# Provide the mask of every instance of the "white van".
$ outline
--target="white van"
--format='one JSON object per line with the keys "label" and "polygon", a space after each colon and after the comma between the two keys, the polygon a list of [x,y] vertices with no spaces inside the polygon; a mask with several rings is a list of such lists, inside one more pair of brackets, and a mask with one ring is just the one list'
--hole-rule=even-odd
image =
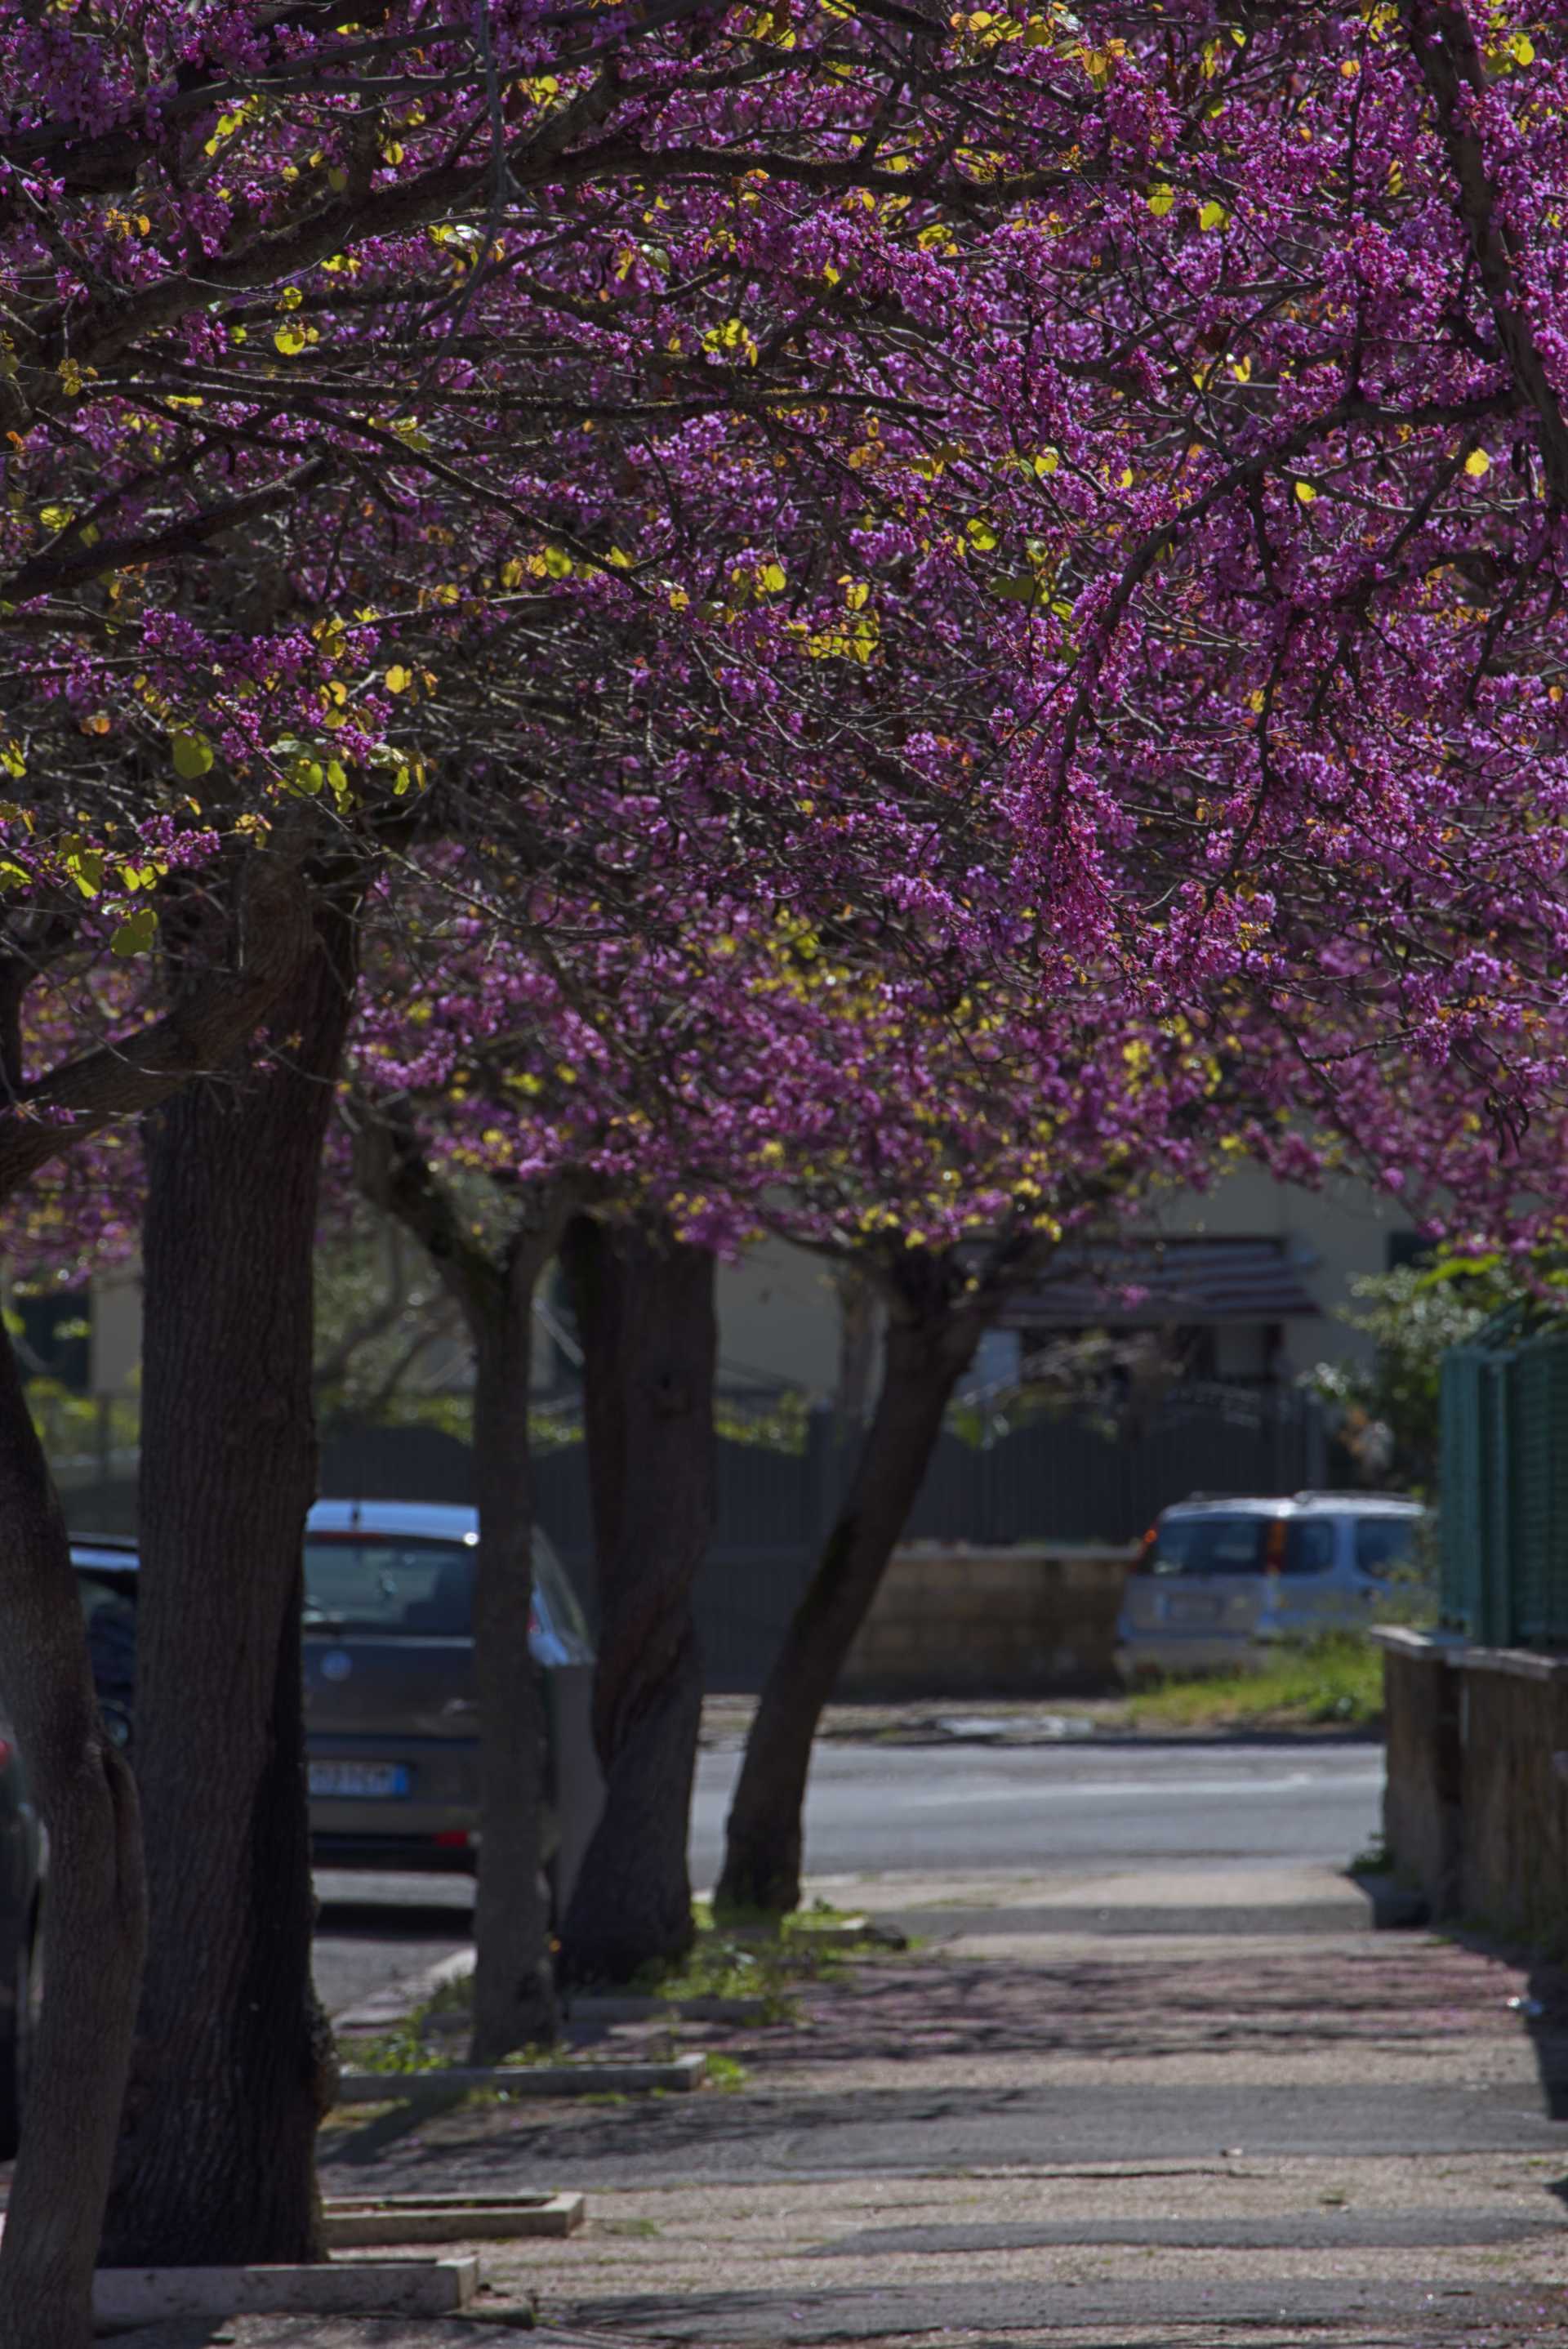
{"label": "white van", "polygon": [[1198,1495],[1164,1511],[1150,1530],[1126,1586],[1117,1630],[1116,1666],[1125,1682],[1147,1675],[1257,1667],[1277,1642],[1361,1627],[1390,1601],[1390,1583],[1414,1578],[1418,1566],[1418,1536],[1426,1512],[1409,1498],[1386,1495],[1302,1492],[1288,1499]]}

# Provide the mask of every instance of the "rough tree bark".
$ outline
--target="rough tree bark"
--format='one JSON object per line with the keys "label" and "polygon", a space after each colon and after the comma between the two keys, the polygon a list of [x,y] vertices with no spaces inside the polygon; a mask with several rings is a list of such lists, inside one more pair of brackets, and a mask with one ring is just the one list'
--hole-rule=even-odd
{"label": "rough tree bark", "polygon": [[[88,2349],[92,2279],[131,2044],[145,1933],[145,1888],[136,1792],[128,1769],[101,1731],[64,1523],[26,1406],[9,1343],[0,1335],[0,1683],[53,1852],[46,1949],[51,1990],[34,2047],[24,2134],[0,2248],[0,2349]],[[37,966],[31,957],[0,962],[0,1198],[10,1198],[49,1158],[160,1101],[197,1072],[223,1063],[266,1012],[310,950],[308,895],[279,834],[233,876],[227,954],[197,988],[177,987],[166,1012],[133,1040],[102,1045],[28,1081],[21,1065],[18,1010]]]}
{"label": "rough tree bark", "polygon": [[43,2009],[24,2115],[24,2144],[11,2187],[0,2263],[0,2342],[5,2349],[85,2349],[91,2337],[92,2271],[131,2043],[145,1934],[145,1889],[135,1787],[128,1767],[101,1728],[64,1518],[26,1404],[12,1345],[0,1330],[0,1686],[55,1856],[46,1927],[49,1997]]}
{"label": "rough tree bark", "polygon": [[687,1838],[702,1699],[702,1671],[692,1606],[693,1585],[711,1538],[714,1507],[713,1387],[717,1339],[712,1254],[633,1226],[612,1228],[584,1216],[569,1226],[562,1250],[573,1285],[584,1361],[585,1402],[600,1599],[600,1624],[593,1697],[593,1735],[605,1782],[605,1802],[562,1928],[561,1970],[566,1982],[627,1982],[646,1963],[682,1957],[693,1940]]}
{"label": "rough tree bark", "polygon": [[815,1730],[918,1493],[954,1388],[969,1363],[995,1307],[988,1294],[968,1289],[949,1255],[923,1249],[886,1277],[887,1312],[882,1387],[849,1489],[762,1691],[728,1816],[725,1863],[714,1900],[719,1911],[787,1913],[799,1902],[802,1858],[802,1814]]}
{"label": "rough tree bark", "polygon": [[511,1226],[506,1240],[491,1246],[475,1234],[427,1160],[411,1123],[360,1102],[357,1176],[367,1197],[400,1220],[424,1246],[465,1317],[476,1360],[472,1437],[480,1537],[473,1603],[475,1694],[479,1723],[480,1798],[470,2062],[494,2064],[517,2047],[553,2038],[559,2023],[550,1950],[550,1898],[543,1865],[542,1817],[546,1785],[546,1713],[542,1679],[530,1650],[529,1627],[532,1606],[532,1475],[529,1429],[533,1294],[573,1202],[565,1185],[508,1191]]}
{"label": "rough tree bark", "polygon": [[351,1010],[355,939],[352,908],[322,901],[315,952],[266,1024],[276,1063],[260,1075],[244,1063],[178,1096],[148,1122],[137,1767],[146,1823],[151,1928],[140,2017],[106,2230],[105,2263],[134,2265],[311,2261],[324,2255],[315,2167],[315,2137],[332,2086],[331,2038],[315,1998],[309,1957],[314,1913],[304,1752],[300,1619],[304,1519],[315,1493],[316,1451],[312,1402],[312,1269],[321,1150]]}

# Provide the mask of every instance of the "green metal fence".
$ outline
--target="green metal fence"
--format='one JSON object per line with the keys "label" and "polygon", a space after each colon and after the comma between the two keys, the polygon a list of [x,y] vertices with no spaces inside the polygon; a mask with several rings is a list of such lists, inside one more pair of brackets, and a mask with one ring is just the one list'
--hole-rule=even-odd
{"label": "green metal fence", "polygon": [[1568,1645],[1568,1320],[1532,1318],[1528,1309],[1514,1307],[1499,1316],[1470,1343],[1451,1350],[1444,1361],[1441,1389],[1442,1602],[1444,1619],[1483,1645]]}

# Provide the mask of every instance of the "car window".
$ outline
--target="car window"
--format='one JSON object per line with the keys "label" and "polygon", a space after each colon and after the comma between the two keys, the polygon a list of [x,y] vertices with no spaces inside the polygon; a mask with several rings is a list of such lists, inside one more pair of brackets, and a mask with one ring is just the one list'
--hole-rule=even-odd
{"label": "car window", "polygon": [[[307,1539],[304,1550],[304,1630],[328,1626],[345,1631],[368,1631],[387,1635],[466,1637],[471,1635],[475,1546],[364,1536]],[[534,1544],[534,1570],[553,1623],[575,1626],[582,1620],[562,1569],[540,1537]],[[536,1609],[530,1627],[536,1634],[540,1627]]]}
{"label": "car window", "polygon": [[1304,1517],[1289,1521],[1281,1568],[1287,1576],[1329,1572],[1335,1564],[1335,1521],[1325,1517]]}
{"label": "car window", "polygon": [[1410,1560],[1414,1547],[1416,1519],[1412,1516],[1378,1516],[1357,1518],[1355,1525],[1355,1556],[1357,1567],[1366,1573],[1382,1575]]}
{"label": "car window", "polygon": [[1261,1573],[1264,1563],[1266,1538],[1272,1520],[1258,1515],[1216,1516],[1171,1519],[1161,1523],[1141,1570],[1160,1576]]}
{"label": "car window", "polygon": [[327,1622],[339,1630],[460,1637],[470,1632],[474,1553],[459,1546],[372,1537],[307,1540],[304,1550],[304,1630]]}
{"label": "car window", "polygon": [[77,1588],[87,1622],[87,1642],[95,1683],[100,1694],[129,1698],[134,1687],[136,1646],[136,1604],[131,1590],[117,1581],[78,1572]]}
{"label": "car window", "polygon": [[591,1640],[586,1619],[571,1580],[557,1555],[541,1535],[535,1537],[533,1563],[535,1582],[551,1623],[561,1637],[587,1648]]}

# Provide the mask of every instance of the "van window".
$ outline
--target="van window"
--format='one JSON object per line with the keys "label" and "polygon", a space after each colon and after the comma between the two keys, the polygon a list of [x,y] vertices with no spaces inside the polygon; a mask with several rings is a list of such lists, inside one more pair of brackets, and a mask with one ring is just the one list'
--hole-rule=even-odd
{"label": "van window", "polygon": [[1355,1556],[1357,1567],[1366,1573],[1382,1576],[1408,1562],[1413,1555],[1416,1521],[1414,1516],[1379,1516],[1357,1518],[1355,1526]]}
{"label": "van window", "polygon": [[1318,1574],[1331,1571],[1335,1562],[1335,1525],[1331,1519],[1321,1517],[1294,1518],[1288,1525],[1282,1569],[1287,1575]]}
{"label": "van window", "polygon": [[1259,1515],[1215,1516],[1171,1519],[1160,1525],[1140,1571],[1161,1576],[1261,1573],[1264,1563],[1266,1537],[1272,1520]]}

